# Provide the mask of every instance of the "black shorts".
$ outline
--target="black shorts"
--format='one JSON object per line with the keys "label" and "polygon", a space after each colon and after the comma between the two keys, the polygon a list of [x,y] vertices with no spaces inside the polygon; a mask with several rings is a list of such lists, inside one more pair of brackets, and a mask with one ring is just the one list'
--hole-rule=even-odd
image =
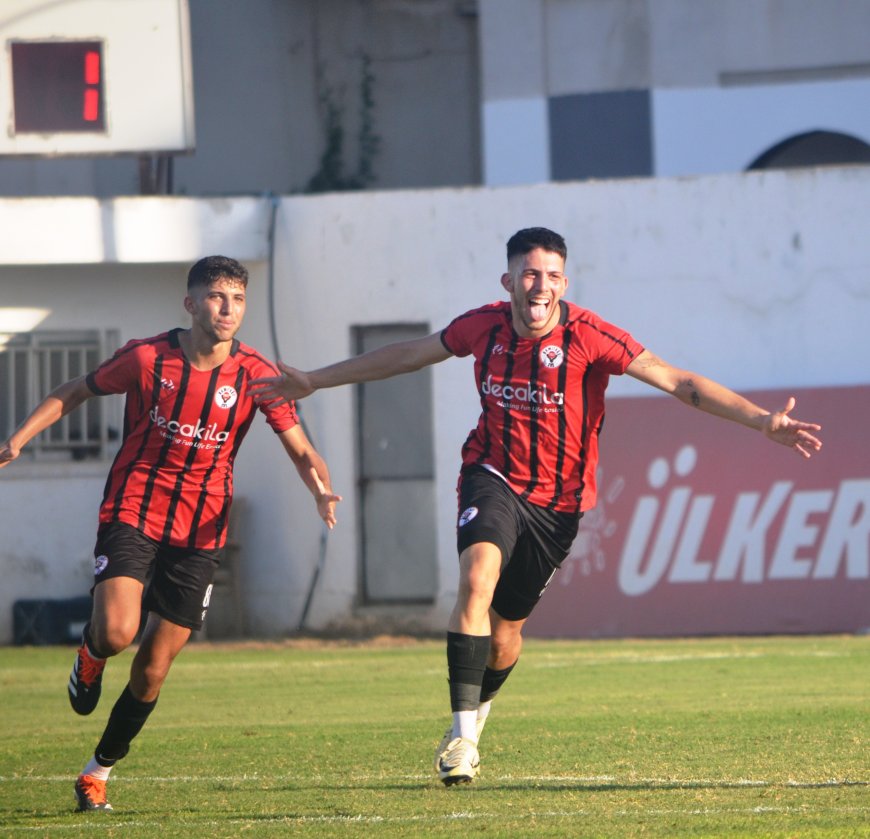
{"label": "black shorts", "polygon": [[196,630],[201,629],[206,615],[212,591],[213,578],[222,556],[222,551],[208,551],[163,545],[128,524],[118,522],[100,525],[94,551],[95,561],[95,585],[113,577],[132,577],[146,586],[142,609],[154,612],[174,624]]}
{"label": "black shorts", "polygon": [[552,511],[529,503],[518,495],[498,476],[483,467],[468,467],[461,472],[459,484],[459,516],[457,528],[457,546],[460,554],[470,545],[481,542],[492,542],[500,548],[502,555],[501,573],[494,594],[491,606],[498,615],[507,620],[522,620],[529,616],[540,599],[550,580],[567,555],[577,534],[580,516]]}

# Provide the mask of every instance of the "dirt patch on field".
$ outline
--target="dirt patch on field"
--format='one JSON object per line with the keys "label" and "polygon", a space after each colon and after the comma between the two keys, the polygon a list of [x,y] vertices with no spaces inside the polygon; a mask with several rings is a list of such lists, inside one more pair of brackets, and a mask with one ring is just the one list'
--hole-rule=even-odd
{"label": "dirt patch on field", "polygon": [[323,630],[297,633],[280,638],[221,638],[217,639],[205,637],[196,641],[196,646],[218,646],[222,648],[253,649],[348,647],[393,648],[410,646],[445,639],[444,631],[436,632],[418,627],[412,623],[401,623],[388,619],[366,617],[330,625]]}
{"label": "dirt patch on field", "polygon": [[296,636],[280,639],[244,639],[211,641],[207,640],[195,643],[197,647],[211,647],[225,649],[311,649],[358,647],[377,648],[395,648],[415,646],[437,640],[435,636],[423,637],[407,635],[396,635],[382,634],[364,638],[345,638],[318,636],[314,635]]}

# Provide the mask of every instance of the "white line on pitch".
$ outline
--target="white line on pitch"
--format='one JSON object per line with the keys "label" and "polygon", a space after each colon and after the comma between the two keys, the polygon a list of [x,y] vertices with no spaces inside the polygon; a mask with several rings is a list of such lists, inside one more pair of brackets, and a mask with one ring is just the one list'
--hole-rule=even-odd
{"label": "white line on pitch", "polygon": [[[187,827],[224,827],[228,826],[261,827],[266,824],[378,824],[429,823],[482,820],[495,821],[503,820],[508,816],[503,812],[454,812],[443,815],[393,816],[363,815],[303,815],[293,816],[281,815],[256,817],[256,819],[230,818],[223,820],[188,820]],[[800,814],[805,816],[809,812],[821,812],[804,806],[759,806],[748,808],[641,809],[633,810],[623,809],[611,812],[610,817],[636,818],[640,816],[695,816]],[[113,818],[88,820],[88,830],[95,831],[99,828],[114,830],[125,827],[148,828],[165,827],[165,822],[156,820],[120,820]],[[524,813],[523,818],[546,818],[561,819],[597,817],[601,815],[588,810],[535,811]],[[81,823],[72,824],[62,823],[50,825],[7,827],[10,832],[38,832],[46,833],[65,830],[81,830]],[[870,813],[869,807],[825,807],[823,813]]]}

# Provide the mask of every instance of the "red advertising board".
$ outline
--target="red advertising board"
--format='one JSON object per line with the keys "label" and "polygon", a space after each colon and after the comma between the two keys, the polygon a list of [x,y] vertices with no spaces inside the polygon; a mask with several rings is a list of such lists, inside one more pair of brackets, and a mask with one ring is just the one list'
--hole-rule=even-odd
{"label": "red advertising board", "polygon": [[746,393],[755,402],[771,409],[782,407],[790,394],[798,399],[793,417],[822,424],[823,450],[808,460],[750,430],[690,409],[670,397],[610,398],[601,443],[597,507],[585,515],[572,550],[527,624],[526,635],[542,637],[599,637],[848,632],[870,631],[870,386]]}

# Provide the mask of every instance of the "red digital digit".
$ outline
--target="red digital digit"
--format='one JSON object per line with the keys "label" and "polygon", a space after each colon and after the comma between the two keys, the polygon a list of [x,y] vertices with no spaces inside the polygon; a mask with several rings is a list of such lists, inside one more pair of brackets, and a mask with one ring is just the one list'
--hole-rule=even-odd
{"label": "red digital digit", "polygon": [[99,116],[99,91],[98,86],[100,82],[100,56],[98,52],[89,49],[84,55],[84,82],[87,86],[83,92],[83,104],[82,117],[85,122],[95,122]]}
{"label": "red digital digit", "polygon": [[99,91],[93,88],[89,88],[84,91],[84,96],[82,116],[83,120],[87,122],[95,122],[99,116]]}
{"label": "red digital digit", "polygon": [[100,82],[100,54],[95,51],[91,50],[85,53],[84,60],[84,81],[86,85],[98,85]]}

